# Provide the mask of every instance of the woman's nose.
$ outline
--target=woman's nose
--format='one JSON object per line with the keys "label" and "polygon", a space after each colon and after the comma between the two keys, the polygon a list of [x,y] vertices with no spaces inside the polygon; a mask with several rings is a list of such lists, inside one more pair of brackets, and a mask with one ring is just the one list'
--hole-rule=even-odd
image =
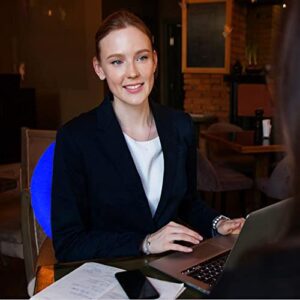
{"label": "woman's nose", "polygon": [[127,77],[130,78],[135,78],[139,76],[139,71],[135,63],[136,62],[130,62],[129,64],[128,62],[127,71]]}

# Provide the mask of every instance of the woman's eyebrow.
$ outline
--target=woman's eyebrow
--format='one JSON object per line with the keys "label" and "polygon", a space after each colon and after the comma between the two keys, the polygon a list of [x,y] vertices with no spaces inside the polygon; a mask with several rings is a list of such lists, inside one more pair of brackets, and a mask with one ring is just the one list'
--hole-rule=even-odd
{"label": "woman's eyebrow", "polygon": [[[116,54],[112,54],[107,57],[106,60],[113,58],[118,58],[123,57],[126,55],[119,53],[114,53]],[[135,55],[139,55],[139,54],[147,52],[148,53],[149,53],[152,51],[146,48],[144,49],[138,50],[135,54]]]}
{"label": "woman's eyebrow", "polygon": [[148,53],[152,52],[150,50],[146,48],[147,49],[142,49],[136,52],[136,55],[142,53],[147,52]]}
{"label": "woman's eyebrow", "polygon": [[117,53],[109,55],[106,59],[107,60],[111,58],[117,58],[124,57],[124,55],[120,53]]}

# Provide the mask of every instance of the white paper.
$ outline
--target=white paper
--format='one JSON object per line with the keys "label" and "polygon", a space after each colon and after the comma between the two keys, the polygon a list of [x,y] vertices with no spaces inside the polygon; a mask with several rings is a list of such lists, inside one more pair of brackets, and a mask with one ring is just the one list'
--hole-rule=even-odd
{"label": "white paper", "polygon": [[[116,279],[115,279],[114,274],[123,270],[97,263],[90,262],[84,264],[51,285],[31,298],[35,300],[78,299],[121,299],[128,298]],[[159,293],[161,298],[175,299],[184,289],[184,285],[182,284],[168,282],[152,278],[148,278]]]}

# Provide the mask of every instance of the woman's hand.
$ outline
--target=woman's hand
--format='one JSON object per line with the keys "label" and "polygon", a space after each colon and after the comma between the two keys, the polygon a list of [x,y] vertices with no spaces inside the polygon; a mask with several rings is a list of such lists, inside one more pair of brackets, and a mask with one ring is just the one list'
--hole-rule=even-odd
{"label": "woman's hand", "polygon": [[176,243],[175,241],[182,241],[190,243],[195,245],[200,243],[204,238],[196,232],[184,226],[174,222],[170,222],[159,230],[148,237],[148,242],[150,243],[149,248],[151,254],[155,254],[160,253],[171,250],[183,252],[191,252],[194,250],[190,247],[184,246]]}
{"label": "woman's hand", "polygon": [[245,220],[244,218],[238,218],[229,220],[225,219],[221,219],[218,223],[216,227],[217,228],[217,232],[222,235],[235,234],[239,234],[244,224]]}

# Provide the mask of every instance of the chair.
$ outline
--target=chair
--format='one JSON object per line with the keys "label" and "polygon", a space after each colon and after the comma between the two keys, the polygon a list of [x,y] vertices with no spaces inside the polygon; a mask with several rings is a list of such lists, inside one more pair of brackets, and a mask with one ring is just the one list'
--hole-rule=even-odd
{"label": "chair", "polygon": [[[197,190],[204,192],[213,192],[213,206],[215,206],[215,199],[216,193],[221,193],[221,213],[226,213],[226,192],[231,192],[235,191],[242,192],[249,190],[253,187],[253,180],[249,178],[241,173],[231,169],[211,162],[203,155],[197,150]],[[240,203],[243,216],[246,214],[245,199],[243,192],[240,198]]]}
{"label": "chair", "polygon": [[282,200],[291,197],[293,193],[292,188],[292,174],[290,164],[290,156],[285,156],[276,166],[271,174],[269,178],[260,178],[256,180],[256,186],[258,190],[262,192],[264,196],[263,200],[266,200],[265,196],[266,197],[277,200]]}
{"label": "chair", "polygon": [[265,76],[257,75],[244,75],[233,78],[232,84],[231,95],[231,99],[230,118],[231,122],[240,126],[245,129],[254,129],[255,125],[255,110],[259,108],[264,110],[264,117],[271,118],[273,115],[273,111],[274,109],[272,101],[272,91],[270,90],[270,86],[266,84],[266,80]]}
{"label": "chair", "polygon": [[0,256],[2,264],[7,265],[4,256],[23,258],[23,248],[21,232],[21,212],[20,189],[20,163],[12,163],[10,164],[0,165]]}
{"label": "chair", "polygon": [[[56,261],[51,240],[46,235],[40,224],[37,222],[36,215],[32,205],[32,189],[31,181],[37,165],[39,163],[44,152],[55,140],[56,132],[48,130],[39,130],[24,128],[22,128],[22,155],[21,170],[22,174],[21,179],[22,201],[22,232],[25,266],[27,282],[29,283],[28,290],[29,295],[32,294],[33,288],[33,284],[35,280],[35,274],[37,266],[41,265],[54,264]],[[51,166],[49,163],[49,168],[53,167],[51,162]],[[51,191],[49,187],[49,194]]]}
{"label": "chair", "polygon": [[[254,168],[255,162],[255,158],[250,155],[238,154],[234,151],[221,146],[211,142],[207,142],[207,155],[209,159],[213,162],[217,164],[226,166],[238,171],[239,171],[248,175],[252,174]],[[227,122],[219,122],[213,124],[208,127],[207,132],[240,132],[244,130],[241,127]]]}

